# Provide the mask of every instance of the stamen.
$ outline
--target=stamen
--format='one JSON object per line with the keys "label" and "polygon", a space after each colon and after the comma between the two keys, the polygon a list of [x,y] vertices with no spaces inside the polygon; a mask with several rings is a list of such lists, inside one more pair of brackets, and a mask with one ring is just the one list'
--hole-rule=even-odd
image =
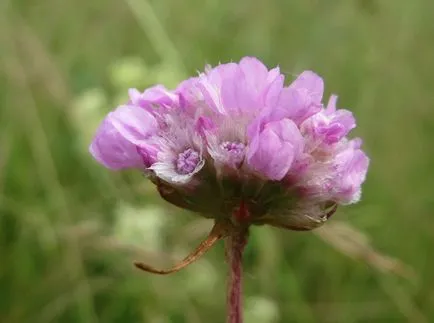
{"label": "stamen", "polygon": [[220,144],[221,149],[222,148],[230,154],[230,159],[234,164],[238,164],[242,162],[244,158],[245,146],[243,143],[239,142],[235,142],[225,141]]}
{"label": "stamen", "polygon": [[178,173],[184,175],[192,173],[196,167],[200,160],[200,157],[198,152],[190,148],[179,154],[177,159],[176,162],[176,169]]}
{"label": "stamen", "polygon": [[222,143],[221,142],[221,147],[226,150],[232,153],[238,154],[243,152],[245,148],[245,146],[243,143],[239,142],[234,142],[226,141]]}

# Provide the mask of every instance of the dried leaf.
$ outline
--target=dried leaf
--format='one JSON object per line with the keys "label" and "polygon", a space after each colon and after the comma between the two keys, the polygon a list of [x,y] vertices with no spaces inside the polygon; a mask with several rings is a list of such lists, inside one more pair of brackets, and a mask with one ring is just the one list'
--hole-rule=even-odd
{"label": "dried leaf", "polygon": [[367,236],[347,223],[340,221],[332,221],[314,231],[319,237],[346,255],[356,260],[359,260],[364,262],[383,273],[392,273],[410,280],[416,280],[416,274],[413,269],[399,260],[379,252],[372,246]]}

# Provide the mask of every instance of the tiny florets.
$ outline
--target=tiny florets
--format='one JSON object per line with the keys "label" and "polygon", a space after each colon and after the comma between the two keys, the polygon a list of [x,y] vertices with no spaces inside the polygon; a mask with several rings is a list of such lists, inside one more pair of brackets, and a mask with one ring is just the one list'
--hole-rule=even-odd
{"label": "tiny florets", "polygon": [[100,126],[90,147],[91,153],[98,162],[111,169],[141,168],[158,187],[160,194],[171,203],[215,219],[228,217],[242,201],[249,210],[251,224],[267,224],[297,230],[308,230],[321,225],[338,205],[354,203],[359,200],[370,160],[361,149],[361,139],[347,139],[348,133],[357,125],[351,111],[336,108],[337,97],[333,94],[325,108],[322,103],[324,86],[322,78],[310,71],[303,72],[288,86],[284,86],[284,77],[278,67],[270,70],[257,59],[246,56],[238,63],[221,64],[183,82],[174,90],[168,90],[160,84],[143,91],[129,90],[130,100],[109,114]]}
{"label": "tiny florets", "polygon": [[244,150],[245,146],[243,143],[237,142],[232,142],[226,141],[221,144],[221,147],[227,151],[232,154],[241,155]]}
{"label": "tiny florets", "polygon": [[176,163],[176,168],[178,172],[179,173],[185,175],[193,172],[200,160],[199,153],[190,148],[179,154]]}

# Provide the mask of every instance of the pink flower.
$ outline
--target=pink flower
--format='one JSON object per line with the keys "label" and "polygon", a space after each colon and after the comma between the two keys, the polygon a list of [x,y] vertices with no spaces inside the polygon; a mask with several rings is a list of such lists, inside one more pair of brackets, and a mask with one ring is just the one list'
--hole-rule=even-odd
{"label": "pink flower", "polygon": [[105,166],[112,169],[118,169],[134,167],[141,168],[148,167],[154,163],[156,149],[150,145],[148,140],[152,137],[158,128],[157,120],[148,112],[131,105],[119,106],[115,111],[109,113],[97,131],[95,138],[90,147],[90,151],[96,160]]}
{"label": "pink flower", "polygon": [[256,58],[245,57],[238,63],[221,64],[213,68],[207,67],[204,72],[183,82],[172,92],[159,84],[142,92],[131,88],[129,102],[109,114],[98,130],[90,150],[95,159],[108,168],[117,169],[133,167],[143,169],[163,194],[166,200],[212,218],[229,217],[235,207],[242,201],[248,206],[252,224],[268,224],[292,229],[307,230],[322,224],[330,215],[329,208],[341,204],[356,203],[359,199],[370,160],[360,148],[361,140],[349,140],[346,136],[355,126],[355,120],[351,112],[336,108],[337,97],[332,95],[325,109],[322,102],[324,87],[323,80],[311,71],[302,72],[289,86],[284,86],[284,78],[278,67],[270,70]]}
{"label": "pink flower", "polygon": [[295,159],[302,154],[304,143],[302,135],[294,122],[289,117],[278,121],[274,121],[266,123],[261,131],[252,138],[250,143],[247,160],[249,166],[260,174],[271,180],[282,180],[290,169]]}

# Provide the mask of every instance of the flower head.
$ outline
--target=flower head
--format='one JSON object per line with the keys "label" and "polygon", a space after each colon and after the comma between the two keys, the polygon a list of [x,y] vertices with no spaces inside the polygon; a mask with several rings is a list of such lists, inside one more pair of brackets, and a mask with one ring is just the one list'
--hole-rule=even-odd
{"label": "flower head", "polygon": [[108,115],[99,128],[89,150],[98,162],[111,169],[138,168],[147,174],[165,200],[213,219],[235,223],[240,220],[231,215],[242,204],[248,211],[248,224],[265,224],[297,230],[310,230],[324,223],[338,205],[354,203],[360,199],[361,189],[370,161],[361,148],[361,140],[346,137],[355,126],[355,120],[350,111],[336,108],[337,97],[333,94],[325,108],[322,103],[324,86],[322,78],[310,71],[303,72],[288,86],[284,86],[284,77],[278,67],[270,70],[256,58],[246,57],[238,63],[221,64],[183,82],[173,91],[159,84],[142,92],[135,89],[129,90],[130,100]]}

